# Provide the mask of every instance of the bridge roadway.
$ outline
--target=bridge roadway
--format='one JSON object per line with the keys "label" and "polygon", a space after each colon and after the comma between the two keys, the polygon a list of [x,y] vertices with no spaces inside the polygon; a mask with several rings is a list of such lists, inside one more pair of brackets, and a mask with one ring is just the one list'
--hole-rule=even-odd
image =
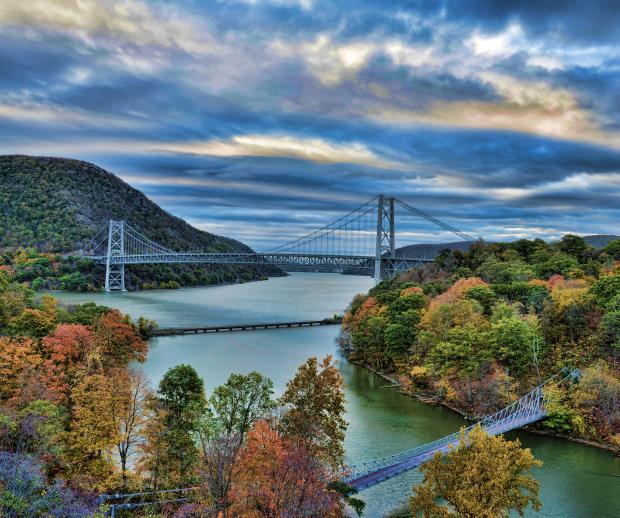
{"label": "bridge roadway", "polygon": [[[367,488],[416,468],[431,458],[438,452],[445,453],[449,451],[451,445],[458,443],[458,439],[452,441],[438,446],[432,447],[433,443],[429,444],[430,449],[426,450],[422,446],[421,451],[417,450],[415,454],[411,457],[384,467],[362,476],[348,480],[347,483],[359,490]],[[484,428],[489,435],[499,435],[514,429],[520,428],[544,418],[547,412],[542,410],[534,414],[524,415],[515,419],[510,419],[494,423],[490,426]]]}
{"label": "bridge roadway", "polygon": [[284,322],[236,324],[213,326],[167,328],[162,328],[151,331],[151,336],[164,336],[194,334],[243,331],[290,328],[308,327],[330,325],[337,325],[343,322],[341,318],[328,318],[320,320],[288,321]]}
{"label": "bridge roadway", "polygon": [[[365,255],[359,255],[284,253],[223,253],[179,252],[161,252],[159,253],[131,254],[116,254],[109,257],[110,264],[128,265],[133,264],[179,263],[235,264],[289,266],[303,266],[319,268],[337,268],[367,270],[373,268],[375,258]],[[416,258],[383,257],[382,262],[385,269],[389,271],[405,271],[434,261],[426,257]],[[108,255],[89,256],[100,264],[106,264]]]}

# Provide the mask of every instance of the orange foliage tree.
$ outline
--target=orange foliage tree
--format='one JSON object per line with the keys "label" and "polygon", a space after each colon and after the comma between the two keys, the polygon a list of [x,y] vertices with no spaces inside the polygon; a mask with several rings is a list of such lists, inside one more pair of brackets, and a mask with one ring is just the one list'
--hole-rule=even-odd
{"label": "orange foliage tree", "polygon": [[430,304],[430,309],[438,306],[442,304],[450,304],[462,299],[469,290],[478,286],[488,286],[488,284],[479,277],[471,277],[467,278],[463,278],[458,280],[447,290],[433,299]]}
{"label": "orange foliage tree", "polygon": [[80,324],[60,324],[52,333],[42,339],[43,354],[47,358],[45,362],[45,378],[53,400],[59,403],[67,404],[70,399],[71,390],[79,381],[87,364],[96,361],[96,351],[92,333],[88,327]]}
{"label": "orange foliage tree", "polygon": [[94,322],[93,329],[95,339],[100,348],[106,366],[123,366],[134,360],[141,362],[145,360],[148,350],[148,345],[136,332],[127,317],[124,317],[117,309],[104,314]]}
{"label": "orange foliage tree", "polygon": [[337,517],[342,516],[339,495],[328,487],[330,480],[329,471],[323,463],[308,449],[301,443],[292,439],[283,437],[264,420],[259,420],[248,434],[247,442],[240,454],[236,467],[232,493],[232,505],[230,515],[247,518],[282,518],[292,516],[308,516]]}
{"label": "orange foliage tree", "polygon": [[20,386],[20,382],[26,373],[35,369],[42,363],[42,359],[36,350],[36,343],[33,339],[25,337],[0,337],[0,401],[5,401],[14,396],[16,391]]}

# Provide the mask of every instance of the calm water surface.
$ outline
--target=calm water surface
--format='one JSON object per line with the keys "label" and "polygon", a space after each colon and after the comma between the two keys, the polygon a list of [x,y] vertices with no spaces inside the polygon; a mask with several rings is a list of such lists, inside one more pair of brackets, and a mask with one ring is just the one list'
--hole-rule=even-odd
{"label": "calm water surface", "polygon": [[[203,378],[208,392],[225,381],[232,372],[245,373],[255,369],[274,380],[276,393],[280,394],[298,367],[310,356],[323,357],[330,353],[337,357],[346,384],[348,429],[346,440],[347,457],[351,463],[383,456],[413,447],[455,431],[465,422],[459,416],[445,409],[422,404],[387,387],[385,381],[362,368],[348,363],[338,355],[334,342],[338,331],[336,326],[311,328],[266,330],[208,335],[162,337],[152,340],[150,354],[144,368],[155,385],[169,367],[182,363],[191,364]],[[331,274],[295,273],[289,277],[248,284],[164,291],[150,291],[131,293],[57,294],[66,303],[91,301],[115,307],[135,317],[142,316],[156,320],[161,327],[323,318],[343,311],[354,294],[365,291],[371,287],[371,278]],[[518,437],[545,465],[535,473],[541,484],[543,508],[540,513],[529,512],[527,516],[603,518],[620,516],[620,460],[603,451],[524,432],[515,432],[510,437]],[[364,491],[360,494],[367,502],[366,517],[375,518],[407,501],[413,483],[421,479],[419,473],[412,472]]]}

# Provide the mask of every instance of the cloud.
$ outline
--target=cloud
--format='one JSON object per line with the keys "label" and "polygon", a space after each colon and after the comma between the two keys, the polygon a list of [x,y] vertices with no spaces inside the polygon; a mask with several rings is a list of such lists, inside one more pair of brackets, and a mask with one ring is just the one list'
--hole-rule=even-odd
{"label": "cloud", "polygon": [[368,114],[370,118],[386,123],[405,124],[434,124],[457,127],[493,129],[521,132],[578,142],[585,142],[613,148],[620,149],[620,133],[605,131],[599,121],[586,109],[580,106],[575,95],[567,89],[554,88],[542,81],[527,81],[492,72],[484,72],[478,75],[481,80],[490,84],[500,97],[499,101],[488,102],[468,101],[447,102],[439,100],[432,103],[429,109],[425,111],[405,110],[388,106],[372,106]]}
{"label": "cloud", "polygon": [[[169,210],[200,225],[249,241],[276,242],[288,233],[297,235],[334,219],[380,192],[395,194],[470,233],[511,238],[528,235],[553,236],[566,230],[582,233],[616,231],[620,164],[620,61],[617,48],[620,12],[607,2],[586,3],[576,0],[544,3],[518,0],[502,6],[490,0],[445,0],[441,2],[392,1],[388,10],[380,0],[360,0],[353,9],[343,1],[246,0],[220,2],[121,0],[0,0],[0,152],[61,155],[92,161],[122,176]],[[430,241],[439,237],[419,222],[400,220],[401,230],[412,240]]]}
{"label": "cloud", "polygon": [[521,26],[516,23],[511,23],[506,29],[496,34],[488,35],[482,34],[477,28],[467,44],[471,47],[475,54],[495,58],[504,58],[512,55],[517,52],[523,44],[523,32]]}
{"label": "cloud", "polygon": [[113,0],[106,2],[94,0],[33,0],[26,2],[19,0],[3,0],[0,4],[0,25],[16,27],[23,26],[42,32],[63,32],[78,38],[88,44],[93,44],[97,37],[120,41],[131,45],[176,48],[192,54],[210,53],[214,50],[213,45],[203,27],[200,29],[185,16],[180,15],[173,9],[164,9],[154,10],[145,2],[137,0]]}
{"label": "cloud", "polygon": [[168,144],[161,144],[156,147],[165,151],[222,157],[251,156],[264,157],[289,157],[321,163],[342,164],[347,163],[365,165],[382,169],[404,169],[408,166],[401,162],[382,158],[359,142],[352,142],[336,144],[319,138],[302,138],[284,135],[238,135],[225,140],[217,139],[203,142]]}
{"label": "cloud", "polygon": [[21,124],[27,123],[42,124],[54,127],[63,126],[99,128],[132,128],[147,127],[145,121],[138,120],[134,117],[126,117],[102,114],[97,114],[63,107],[31,102],[18,104],[0,103],[0,120],[11,120]]}

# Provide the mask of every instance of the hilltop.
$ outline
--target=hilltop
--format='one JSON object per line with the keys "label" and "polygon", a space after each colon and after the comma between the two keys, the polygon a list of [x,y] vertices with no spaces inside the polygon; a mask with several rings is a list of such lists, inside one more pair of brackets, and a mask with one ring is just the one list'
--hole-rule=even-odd
{"label": "hilltop", "polygon": [[[85,289],[100,285],[103,275],[102,269],[77,260],[70,264],[52,255],[70,253],[83,247],[94,234],[111,219],[124,219],[148,237],[172,249],[201,249],[205,251],[250,252],[251,248],[238,241],[199,230],[165,211],[139,191],[133,188],[113,174],[88,162],[63,158],[10,155],[0,157],[0,250],[5,256],[5,262],[12,263],[25,282],[40,279],[35,287]],[[142,265],[129,267],[127,274],[128,286],[136,288],[183,286],[255,280],[282,273],[278,268],[260,267],[205,265]],[[85,279],[73,278],[81,287],[73,286],[74,282],[66,282],[61,286],[60,277],[70,275],[78,270]],[[59,262],[63,263],[53,272],[53,266]],[[31,249],[26,253],[17,251],[26,248]]]}
{"label": "hilltop", "polygon": [[453,250],[468,251],[472,243],[467,241],[457,241],[459,242],[437,243],[416,244],[400,247],[396,249],[396,257],[435,258],[441,250],[448,249]]}
{"label": "hilltop", "polygon": [[[404,246],[396,249],[396,257],[414,257],[435,258],[441,250],[447,249],[453,251],[458,250],[464,252],[468,251],[473,243],[468,241],[459,241],[455,242],[418,244]],[[596,249],[600,249],[605,247],[613,241],[620,239],[620,236],[614,235],[600,235],[586,235],[582,237],[586,244]],[[492,244],[492,242],[485,242],[488,244]]]}

